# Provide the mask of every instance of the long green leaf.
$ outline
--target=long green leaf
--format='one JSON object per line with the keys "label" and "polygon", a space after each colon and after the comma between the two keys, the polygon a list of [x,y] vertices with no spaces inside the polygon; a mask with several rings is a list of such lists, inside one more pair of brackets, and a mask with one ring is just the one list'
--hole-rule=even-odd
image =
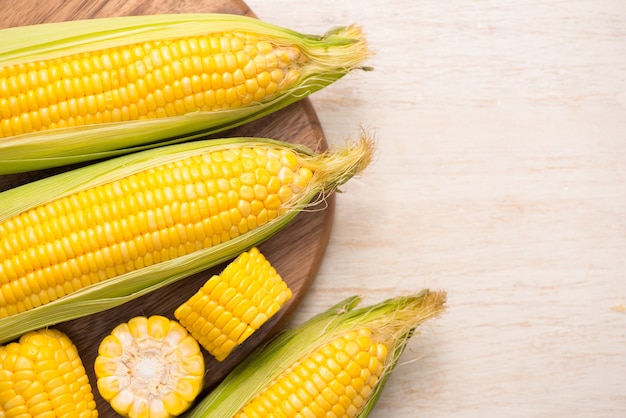
{"label": "long green leaf", "polygon": [[[239,15],[212,13],[187,13],[185,14],[163,14],[101,18],[49,23],[27,26],[20,26],[1,30],[2,36],[12,41],[0,43],[0,62],[4,65],[15,65],[31,61],[60,57],[66,55],[120,46],[132,42],[143,42],[238,30],[262,33],[286,42],[301,42],[314,44],[323,37],[306,35],[259,20]],[[348,42],[344,39],[336,38],[331,41],[338,44]]]}

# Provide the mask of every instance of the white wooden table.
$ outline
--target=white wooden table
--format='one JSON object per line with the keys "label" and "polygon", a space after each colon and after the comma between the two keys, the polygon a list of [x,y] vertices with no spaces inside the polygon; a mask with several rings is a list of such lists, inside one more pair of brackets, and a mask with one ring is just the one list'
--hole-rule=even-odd
{"label": "white wooden table", "polygon": [[356,73],[311,97],[330,143],[340,143],[363,127],[377,135],[378,157],[365,176],[346,185],[337,200],[336,222],[322,268],[294,321],[299,323],[344,297],[361,293],[366,304],[426,287],[448,291],[448,312],[429,324],[411,342],[372,416],[376,418],[440,417],[626,417],[626,139],[626,2],[620,1],[359,0],[300,2],[285,0],[247,0],[248,4],[261,19],[316,34],[338,25],[357,23],[364,26],[376,55],[367,62],[376,69],[370,73]]}

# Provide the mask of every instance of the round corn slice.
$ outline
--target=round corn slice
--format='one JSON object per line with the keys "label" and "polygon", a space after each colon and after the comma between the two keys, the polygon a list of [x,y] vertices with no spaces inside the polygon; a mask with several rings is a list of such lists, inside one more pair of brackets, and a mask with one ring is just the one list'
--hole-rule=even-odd
{"label": "round corn slice", "polygon": [[101,342],[94,365],[98,389],[101,395],[119,415],[131,418],[166,418],[180,415],[190,406],[202,388],[204,372],[204,360],[198,343],[179,323],[162,316],[155,315],[149,317],[139,316],[119,325],[107,336]]}

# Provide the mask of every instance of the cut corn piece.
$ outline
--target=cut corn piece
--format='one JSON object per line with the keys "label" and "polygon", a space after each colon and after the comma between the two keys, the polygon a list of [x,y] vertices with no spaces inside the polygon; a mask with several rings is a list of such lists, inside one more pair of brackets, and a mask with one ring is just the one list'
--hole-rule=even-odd
{"label": "cut corn piece", "polygon": [[179,321],[204,348],[219,361],[223,361],[237,346],[241,344],[280,309],[292,296],[291,290],[258,248],[254,248],[241,254],[226,267],[221,273],[210,278],[199,291],[177,308],[174,314]]}
{"label": "cut corn piece", "polygon": [[42,329],[24,334],[19,340],[0,347],[0,417],[68,417],[72,416],[81,418],[98,417],[96,405],[88,378],[76,348],[68,336],[58,330]]}
{"label": "cut corn piece", "polygon": [[18,187],[0,194],[0,341],[5,341],[24,332],[113,307],[179,279],[226,261],[268,238],[284,226],[316,196],[324,196],[365,168],[372,158],[373,142],[365,137],[341,150],[316,154],[306,148],[268,139],[234,138],[179,144],[121,157]]}
{"label": "cut corn piece", "polygon": [[166,418],[180,415],[189,407],[202,389],[204,372],[204,360],[197,341],[177,322],[160,315],[149,316],[139,316],[117,326],[101,341],[94,365],[98,389],[101,395],[119,415],[132,418]]}
{"label": "cut corn piece", "polygon": [[251,121],[305,97],[337,80],[358,66],[370,54],[360,28],[354,26],[342,27],[323,36],[304,35],[248,17],[222,14],[174,14],[98,19],[64,22],[0,30],[3,39],[12,39],[0,46],[0,174],[45,168],[121,154],[217,132]]}
{"label": "cut corn piece", "polygon": [[260,348],[241,364],[215,389],[188,414],[190,418],[222,418],[226,417],[245,418],[274,416],[279,417],[339,417],[350,418],[367,416],[377,401],[388,377],[394,369],[416,327],[425,321],[440,314],[444,308],[446,293],[425,290],[415,295],[393,298],[372,306],[355,309],[360,299],[356,297],[350,298],[303,324],[278,336],[269,345]]}

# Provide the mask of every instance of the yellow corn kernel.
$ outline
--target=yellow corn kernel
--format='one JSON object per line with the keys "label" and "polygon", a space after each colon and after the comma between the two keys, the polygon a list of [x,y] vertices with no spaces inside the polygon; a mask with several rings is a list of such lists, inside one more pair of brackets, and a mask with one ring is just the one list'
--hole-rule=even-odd
{"label": "yellow corn kernel", "polygon": [[255,247],[241,254],[226,267],[221,273],[210,278],[199,291],[176,309],[175,316],[211,355],[222,362],[237,346],[241,344],[280,309],[292,296],[291,291],[281,277],[258,249]]}
{"label": "yellow corn kernel", "polygon": [[127,417],[165,418],[179,415],[187,409],[202,389],[204,372],[204,360],[198,344],[178,322],[156,315],[148,317],[134,317],[127,322],[119,325],[101,342],[94,365],[98,389],[103,398],[108,401],[116,412]]}
{"label": "yellow corn kernel", "polygon": [[58,416],[98,417],[96,405],[88,378],[76,348],[67,336],[58,330],[44,329],[23,334],[19,341],[0,347],[0,417],[33,417],[37,416],[50,418]]}

